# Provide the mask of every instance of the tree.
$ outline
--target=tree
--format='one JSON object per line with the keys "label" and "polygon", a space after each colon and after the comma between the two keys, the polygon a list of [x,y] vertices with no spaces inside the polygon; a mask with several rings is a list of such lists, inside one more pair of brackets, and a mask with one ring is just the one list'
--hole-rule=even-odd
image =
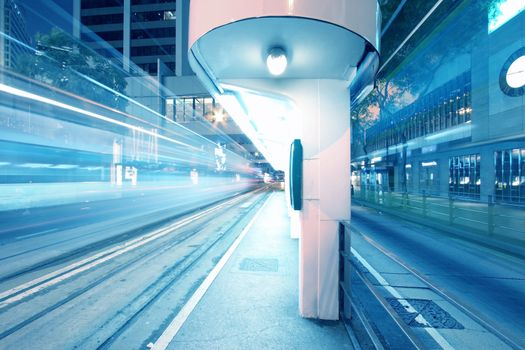
{"label": "tree", "polygon": [[21,57],[17,63],[16,70],[22,74],[45,83],[113,108],[124,109],[128,102],[119,95],[125,92],[127,84],[125,79],[126,74],[107,58],[101,56],[92,50],[79,43],[73,38],[58,28],[54,28],[47,34],[36,33],[36,50]]}
{"label": "tree", "polygon": [[[419,29],[380,73],[374,91],[358,106],[352,112],[352,126],[355,132],[364,132],[380,120],[391,117],[396,112],[429,93],[434,85],[436,74],[441,66],[449,60],[462,54],[470,52],[477,44],[476,36],[486,32],[488,18],[497,14],[499,4],[502,0],[473,0],[453,1],[449,0],[443,3]],[[392,25],[382,38],[383,42],[382,49],[383,60],[387,60],[394,51],[405,39],[407,35],[428,11],[428,7],[434,3],[418,2],[407,2]],[[385,9],[383,22],[394,12],[398,2],[383,0],[381,10]],[[358,141],[363,138],[354,133],[354,141]],[[460,21],[458,17],[465,17]],[[443,40],[444,36],[450,40]],[[468,22],[468,26],[463,25]]]}

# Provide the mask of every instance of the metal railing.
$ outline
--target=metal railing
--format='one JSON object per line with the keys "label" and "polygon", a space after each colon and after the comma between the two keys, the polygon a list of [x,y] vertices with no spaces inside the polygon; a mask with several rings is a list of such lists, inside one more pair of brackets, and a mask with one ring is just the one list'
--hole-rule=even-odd
{"label": "metal railing", "polygon": [[386,210],[395,211],[413,216],[418,216],[424,219],[431,219],[433,223],[446,225],[459,229],[488,236],[499,236],[513,240],[525,242],[525,208],[514,206],[494,203],[491,196],[487,202],[464,200],[452,197],[447,197],[432,196],[425,193],[415,194],[368,190],[364,188],[356,188],[352,199],[366,202]]}
{"label": "metal railing", "polygon": [[351,319],[351,299],[350,295],[351,281],[350,275],[351,269],[351,249],[350,226],[349,222],[340,222],[339,225],[339,293],[340,317],[345,321]]}

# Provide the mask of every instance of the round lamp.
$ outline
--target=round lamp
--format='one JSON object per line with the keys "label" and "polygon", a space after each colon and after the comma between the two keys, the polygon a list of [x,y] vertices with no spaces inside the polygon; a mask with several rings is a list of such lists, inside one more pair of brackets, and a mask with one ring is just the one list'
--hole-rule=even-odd
{"label": "round lamp", "polygon": [[287,67],[287,58],[285,52],[282,48],[278,47],[274,47],[269,51],[266,62],[267,63],[267,67],[269,71],[272,75],[277,76],[283,74]]}

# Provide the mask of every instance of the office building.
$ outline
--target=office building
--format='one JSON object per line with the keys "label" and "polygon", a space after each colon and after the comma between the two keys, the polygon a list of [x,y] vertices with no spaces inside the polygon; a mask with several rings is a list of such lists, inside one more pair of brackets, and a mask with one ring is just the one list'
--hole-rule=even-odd
{"label": "office building", "polygon": [[13,68],[16,64],[18,56],[27,51],[27,45],[31,42],[26,27],[26,21],[24,16],[23,9],[19,6],[15,0],[0,0],[0,31],[5,35],[0,35],[0,46],[1,50],[0,59],[0,65],[9,68]]}
{"label": "office building", "polygon": [[175,1],[157,0],[127,0],[123,1],[113,0],[75,0],[73,11],[84,27],[81,31],[79,27],[74,31],[76,35],[81,37],[83,41],[92,42],[91,46],[104,55],[111,55],[110,50],[98,47],[97,36],[107,42],[110,46],[123,55],[125,68],[129,71],[129,62],[133,63],[144,71],[151,75],[156,75],[159,71],[159,64],[173,76],[176,70],[176,49],[177,13],[183,12],[183,2],[179,2],[178,9]]}
{"label": "office building", "polygon": [[[489,11],[473,2],[467,10],[461,7],[451,9],[447,31],[440,32],[437,28],[430,28],[427,40],[420,42],[407,59],[411,61],[409,65],[400,62],[394,67],[385,67],[375,93],[364,108],[355,110],[352,150],[353,186],[357,189],[384,192],[388,191],[467,199],[486,202],[525,203],[525,138],[524,67],[525,43],[522,35],[515,35],[522,31],[525,14],[522,7],[516,8],[512,16],[506,11]],[[369,124],[362,128],[357,120],[369,120]],[[493,14],[506,16],[505,22]]]}
{"label": "office building", "polygon": [[[254,160],[265,164],[264,159],[253,145],[241,132],[217,101],[210,97],[208,92],[197,79],[189,66],[187,52],[189,5],[189,0],[174,1],[164,0],[74,0],[73,14],[78,21],[74,24],[74,35],[103,56],[115,59],[131,75],[127,80],[127,95],[173,120],[183,124],[190,129],[202,134],[217,142],[235,147],[233,143],[241,143],[243,148],[242,153],[250,153]],[[143,75],[150,75],[153,80]],[[214,126],[210,129],[209,122]]]}

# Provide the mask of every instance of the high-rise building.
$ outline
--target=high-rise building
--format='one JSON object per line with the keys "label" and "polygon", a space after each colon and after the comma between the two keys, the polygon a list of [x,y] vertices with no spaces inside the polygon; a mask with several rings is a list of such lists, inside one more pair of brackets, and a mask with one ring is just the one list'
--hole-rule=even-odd
{"label": "high-rise building", "polygon": [[[73,12],[74,22],[73,34],[103,56],[117,58],[132,76],[127,79],[127,95],[140,103],[177,122],[182,123],[188,128],[222,144],[228,144],[234,141],[242,145],[257,162],[265,163],[258,151],[244,135],[218,103],[210,97],[208,92],[197,79],[188,63],[188,36],[189,0],[74,0]],[[158,84],[150,84],[151,80],[145,79],[139,74],[133,74],[135,64],[143,71],[157,79]],[[213,129],[209,126],[208,122],[213,122]],[[223,132],[229,136],[225,139]]]}
{"label": "high-rise building", "polygon": [[17,57],[28,50],[26,46],[30,43],[30,38],[26,29],[26,24],[23,11],[15,0],[0,0],[0,31],[3,35],[0,35],[0,66],[11,68],[15,66]]}
{"label": "high-rise building", "polygon": [[[184,46],[181,41],[176,35],[177,32],[183,32],[183,15],[178,19],[178,14],[184,13],[188,1],[158,0],[74,0],[74,14],[81,25],[75,27],[74,34],[79,37],[94,49],[105,56],[111,55],[112,48],[122,54],[124,67],[128,70],[130,61],[135,64],[150,75],[157,75],[160,70],[164,71],[163,75],[182,75],[182,69],[176,74],[177,67],[176,63],[186,59],[177,54],[176,48],[182,49]],[[109,46],[101,46],[99,38],[103,39]]]}

